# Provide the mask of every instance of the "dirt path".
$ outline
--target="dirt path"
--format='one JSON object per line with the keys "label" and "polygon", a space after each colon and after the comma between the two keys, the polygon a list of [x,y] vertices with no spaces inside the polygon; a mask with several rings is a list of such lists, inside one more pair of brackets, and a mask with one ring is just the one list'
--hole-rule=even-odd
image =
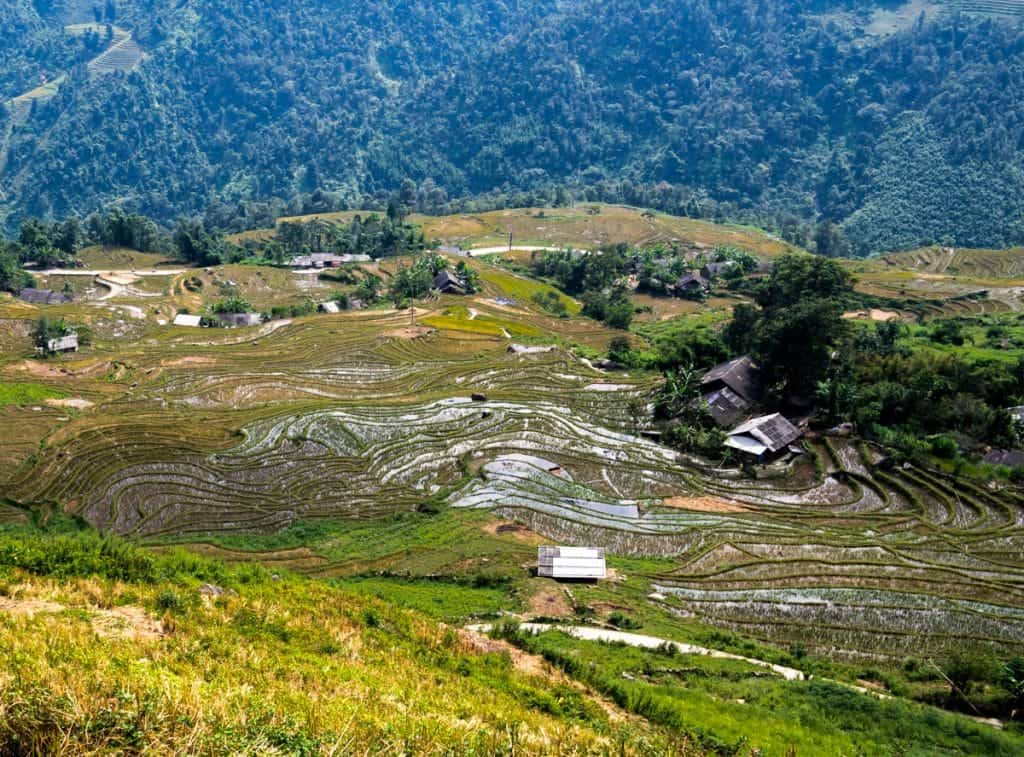
{"label": "dirt path", "polygon": [[[639,648],[653,649],[669,644],[682,654],[703,655],[717,658],[738,660],[753,665],[770,669],[787,680],[794,681],[806,680],[805,674],[799,670],[721,651],[646,635],[604,629],[590,626],[560,625],[537,623],[522,623],[519,628],[532,633],[540,633],[551,630],[559,630],[575,638],[592,641],[619,642]],[[469,629],[481,633],[487,633],[491,628],[490,624],[469,625]]]}
{"label": "dirt path", "polygon": [[173,276],[185,273],[189,269],[153,269],[119,270],[80,269],[76,268],[70,269],[55,268],[38,271],[27,269],[30,273],[43,276],[74,276],[107,277]]}

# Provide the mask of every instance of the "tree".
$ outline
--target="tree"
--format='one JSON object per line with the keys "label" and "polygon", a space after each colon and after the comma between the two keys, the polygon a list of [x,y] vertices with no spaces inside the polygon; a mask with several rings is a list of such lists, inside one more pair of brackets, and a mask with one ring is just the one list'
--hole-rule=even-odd
{"label": "tree", "polygon": [[48,353],[50,341],[64,336],[72,332],[66,323],[63,318],[53,319],[45,316],[37,320],[32,333],[34,345],[41,350]]}
{"label": "tree", "polygon": [[363,280],[357,286],[354,293],[356,298],[367,304],[371,304],[377,301],[383,283],[381,278],[374,274],[367,274]]}
{"label": "tree", "polygon": [[456,273],[465,284],[466,291],[469,295],[478,292],[480,287],[480,279],[479,274],[476,269],[471,266],[464,260],[460,260],[456,267]]}
{"label": "tree", "polygon": [[21,268],[15,246],[0,242],[0,291],[5,291],[16,293],[27,287],[33,286],[35,282],[32,276]]}

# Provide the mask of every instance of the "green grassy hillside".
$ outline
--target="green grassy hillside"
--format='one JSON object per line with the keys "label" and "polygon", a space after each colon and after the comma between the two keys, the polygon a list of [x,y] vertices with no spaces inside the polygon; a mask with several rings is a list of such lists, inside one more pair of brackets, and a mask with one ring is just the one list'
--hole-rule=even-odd
{"label": "green grassy hillside", "polygon": [[155,555],[80,531],[57,536],[9,526],[0,538],[0,752],[25,754],[142,753],[237,754],[652,754],[698,754],[683,734],[668,735],[623,711],[534,656],[372,598],[286,573],[280,575],[252,566],[231,567],[180,552]]}

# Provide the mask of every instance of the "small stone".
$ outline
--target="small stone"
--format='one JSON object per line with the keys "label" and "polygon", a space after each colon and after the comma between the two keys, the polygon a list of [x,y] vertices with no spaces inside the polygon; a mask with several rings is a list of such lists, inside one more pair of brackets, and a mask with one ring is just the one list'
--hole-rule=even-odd
{"label": "small stone", "polygon": [[204,583],[199,588],[199,594],[207,596],[221,596],[226,592],[223,588],[214,584]]}

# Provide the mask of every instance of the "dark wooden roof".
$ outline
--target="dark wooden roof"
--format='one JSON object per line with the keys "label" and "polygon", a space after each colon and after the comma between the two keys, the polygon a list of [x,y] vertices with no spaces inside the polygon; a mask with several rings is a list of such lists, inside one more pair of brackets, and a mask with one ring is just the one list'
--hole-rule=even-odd
{"label": "dark wooden roof", "polygon": [[49,305],[62,304],[70,302],[70,298],[61,293],[50,290],[31,288],[27,288],[20,291],[19,298],[23,301],[34,304],[45,304]]}
{"label": "dark wooden roof", "polygon": [[675,284],[676,289],[686,289],[698,286],[705,289],[708,285],[707,280],[697,272],[692,272],[682,276]]}
{"label": "dark wooden roof", "polygon": [[465,288],[465,283],[456,275],[444,270],[437,274],[433,282],[433,287],[441,291],[463,291]]}
{"label": "dark wooden roof", "polygon": [[708,413],[719,427],[726,428],[731,427],[742,419],[751,406],[749,402],[726,386],[710,392],[703,397]]}
{"label": "dark wooden roof", "polygon": [[984,462],[994,465],[999,465],[1011,467],[1024,467],[1024,451],[1020,450],[1009,450],[997,449],[990,452],[984,456]]}
{"label": "dark wooden roof", "polygon": [[760,368],[749,356],[744,355],[733,360],[717,365],[704,375],[701,382],[703,392],[707,393],[720,386],[725,386],[750,403],[755,402],[760,399],[762,392],[762,380]]}

